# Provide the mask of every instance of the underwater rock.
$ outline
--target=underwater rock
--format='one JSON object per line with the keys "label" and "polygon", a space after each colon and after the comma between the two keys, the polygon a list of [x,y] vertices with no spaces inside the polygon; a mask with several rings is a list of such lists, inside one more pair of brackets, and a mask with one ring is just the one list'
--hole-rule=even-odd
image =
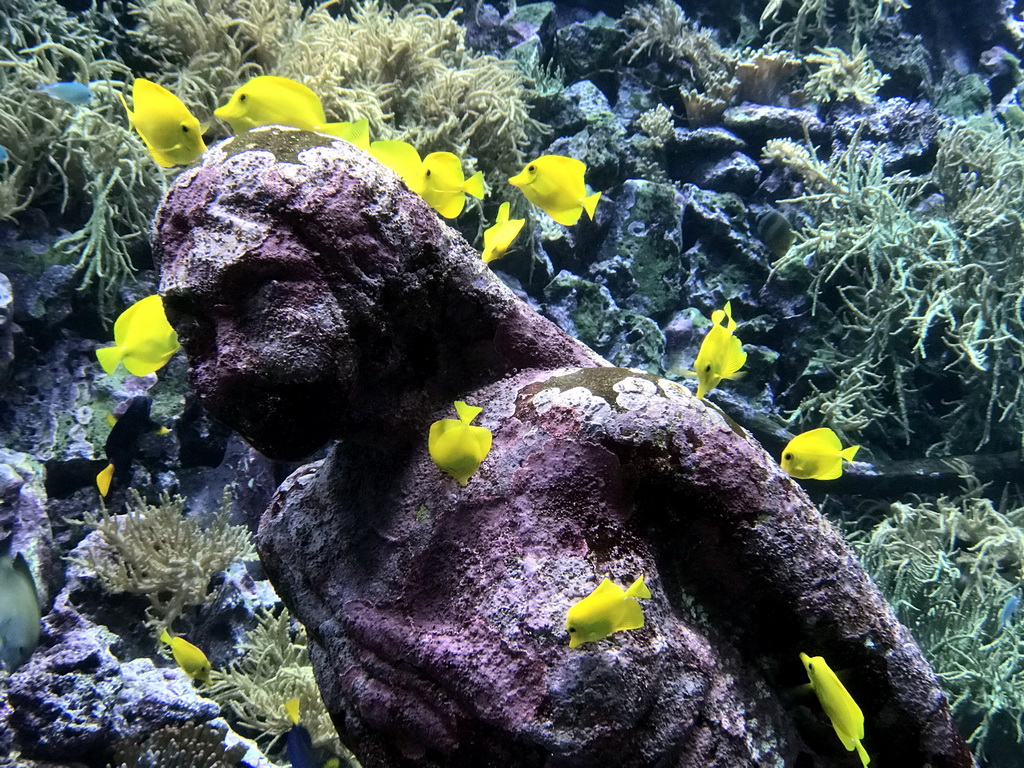
{"label": "underwater rock", "polygon": [[13,321],[13,295],[10,281],[5,274],[0,273],[0,384],[4,383],[14,358],[13,337],[15,327]]}
{"label": "underwater rock", "polygon": [[[343,141],[271,127],[220,143],[176,179],[158,214],[154,239],[167,311],[189,357],[193,382],[210,411],[271,456],[294,457],[339,437],[325,459],[300,468],[283,483],[262,520],[257,541],[261,560],[280,594],[305,626],[319,687],[339,733],[367,768],[504,766],[754,766],[846,764],[847,756],[827,719],[789,697],[805,679],[798,652],[819,654],[850,674],[850,688],[867,715],[865,744],[880,764],[965,768],[973,764],[933,673],[843,540],[760,446],[732,431],[717,414],[673,382],[608,364],[521,303],[491,274],[476,254],[392,173]],[[566,610],[608,575],[619,584],[643,574],[651,588],[644,627],[570,650],[565,625]],[[449,415],[456,398],[484,408],[476,423],[493,431],[492,449],[464,489],[438,469],[426,452],[429,425]]]}
{"label": "underwater rock", "polygon": [[[618,306],[607,287],[562,270],[544,290],[544,311],[560,327],[586,343],[616,365],[654,371],[659,370],[664,352],[665,342],[662,332],[653,320],[645,316]],[[627,264],[616,264],[617,271],[626,272]]]}
{"label": "underwater rock", "polygon": [[[654,318],[663,318],[679,307],[684,279],[681,261],[682,239],[681,224],[684,203],[674,186],[641,180],[629,180],[607,195],[616,202],[607,218],[608,231],[602,239],[594,263],[588,267],[588,277],[608,287],[613,299],[620,307]],[[617,358],[604,354],[606,358],[620,364]],[[661,355],[651,361],[657,363]]]}
{"label": "underwater rock", "polygon": [[216,704],[198,696],[184,672],[172,667],[157,669],[148,657],[122,663],[108,649],[115,636],[82,618],[59,598],[57,607],[43,619],[43,634],[39,651],[9,679],[9,698],[12,711],[9,723],[16,743],[24,756],[32,759],[64,761],[75,759],[101,764],[121,741],[141,739],[161,726],[211,720],[220,712]]}
{"label": "underwater rock", "polygon": [[753,104],[744,104],[726,109],[723,118],[723,125],[746,141],[753,148],[761,148],[768,139],[787,137],[797,141],[803,141],[808,133],[813,142],[817,143],[828,138],[828,131],[825,125],[812,110]]}

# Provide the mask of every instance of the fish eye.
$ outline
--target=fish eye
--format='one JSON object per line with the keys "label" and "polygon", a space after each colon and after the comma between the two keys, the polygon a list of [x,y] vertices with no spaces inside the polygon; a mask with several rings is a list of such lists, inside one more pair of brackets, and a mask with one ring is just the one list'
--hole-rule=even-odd
{"label": "fish eye", "polygon": [[190,131],[189,130],[188,126],[184,125],[181,126],[183,133],[187,133]]}
{"label": "fish eye", "polygon": [[577,631],[575,627],[571,627],[567,629],[569,633],[574,633]]}
{"label": "fish eye", "polygon": [[239,95],[239,100],[240,102],[244,102],[247,98],[247,94],[243,93]]}
{"label": "fish eye", "polygon": [[793,458],[793,454],[792,452],[788,452],[783,455],[783,459],[786,460],[792,460]]}
{"label": "fish eye", "polygon": [[429,177],[431,174],[431,170],[429,169],[427,169],[425,173],[425,176]]}
{"label": "fish eye", "polygon": [[709,362],[709,364],[707,364],[705,368],[705,372],[711,372],[712,368],[712,366]]}
{"label": "fish eye", "polygon": [[533,172],[536,170],[536,166],[531,164],[527,169],[528,171]]}

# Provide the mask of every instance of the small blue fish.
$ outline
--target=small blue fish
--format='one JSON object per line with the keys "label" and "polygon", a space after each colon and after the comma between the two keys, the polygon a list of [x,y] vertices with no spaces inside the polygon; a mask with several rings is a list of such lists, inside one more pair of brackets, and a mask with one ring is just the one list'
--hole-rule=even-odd
{"label": "small blue fish", "polygon": [[286,736],[286,754],[292,768],[316,768],[317,764],[314,757],[311,737],[306,728],[297,724],[290,728]]}
{"label": "small blue fish", "polygon": [[88,85],[73,81],[57,82],[40,86],[37,90],[55,99],[74,105],[84,105],[91,102],[93,95]]}
{"label": "small blue fish", "polygon": [[9,157],[8,151],[5,146],[0,145],[0,163],[4,163],[8,161]]}
{"label": "small blue fish", "polygon": [[999,630],[1002,631],[1008,626],[1013,624],[1015,619],[1016,614],[1020,606],[1021,601],[1019,596],[1013,595],[1007,601],[1000,613],[999,618]]}

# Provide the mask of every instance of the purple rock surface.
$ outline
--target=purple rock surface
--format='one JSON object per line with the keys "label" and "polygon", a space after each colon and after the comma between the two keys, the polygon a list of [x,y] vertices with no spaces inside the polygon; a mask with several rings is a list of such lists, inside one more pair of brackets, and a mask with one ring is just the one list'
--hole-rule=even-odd
{"label": "purple rock surface", "polygon": [[[877,765],[965,768],[973,764],[932,672],[839,535],[759,445],[731,430],[719,416],[674,382],[609,365],[518,301],[486,268],[473,250],[390,172],[345,142],[272,127],[212,147],[200,165],[180,175],[159,212],[154,240],[167,310],[189,357],[192,380],[207,407],[268,456],[295,459],[335,439],[326,459],[302,467],[284,482],[262,520],[257,541],[262,560],[279,593],[307,628],[317,683],[342,738],[367,767],[851,766],[857,759],[844,750],[815,700],[795,693],[806,679],[797,654],[821,655],[843,671],[866,716],[865,745]],[[565,611],[607,576],[624,586],[641,574],[647,577],[646,626],[569,650]],[[465,489],[439,471],[426,452],[430,422],[452,416],[455,398],[484,407],[477,422],[493,431],[494,447]]]}

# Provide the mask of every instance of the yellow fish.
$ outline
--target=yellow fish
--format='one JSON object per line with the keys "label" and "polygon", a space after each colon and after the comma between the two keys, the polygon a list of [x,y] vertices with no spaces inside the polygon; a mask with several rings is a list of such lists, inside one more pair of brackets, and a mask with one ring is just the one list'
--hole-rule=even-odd
{"label": "yellow fish", "polygon": [[368,120],[364,119],[353,122],[328,122],[320,99],[310,88],[296,81],[276,76],[259,76],[251,79],[234,91],[228,102],[214,111],[215,116],[229,123],[234,133],[239,134],[256,127],[268,125],[281,125],[333,135],[348,141],[365,151],[369,148]]}
{"label": "yellow fish", "polygon": [[155,160],[162,168],[190,164],[207,149],[201,134],[205,132],[198,120],[176,96],[161,86],[143,78],[135,78],[133,86],[133,100],[134,112],[129,108],[122,94],[118,94],[130,120]]}
{"label": "yellow fish", "polygon": [[126,309],[117,319],[114,326],[114,346],[97,349],[96,355],[105,372],[113,373],[121,362],[132,375],[145,376],[162,368],[180,347],[176,333],[167,320],[160,295],[151,295],[140,300]]}
{"label": "yellow fish", "polygon": [[643,612],[636,598],[650,598],[651,594],[644,582],[644,576],[639,576],[628,589],[624,590],[606,578],[601,583],[591,594],[577,602],[569,609],[566,621],[566,628],[570,635],[570,648],[575,648],[583,643],[598,641],[617,631],[641,628],[645,625]]}
{"label": "yellow fish", "polygon": [[543,155],[525,166],[519,174],[508,179],[509,183],[520,188],[529,201],[542,209],[558,223],[569,226],[577,223],[584,209],[592,220],[601,195],[600,191],[588,196],[584,180],[586,165],[578,159],[559,155]]}
{"label": "yellow fish", "polygon": [[856,445],[844,449],[839,438],[833,430],[824,427],[805,432],[793,438],[786,446],[782,454],[781,467],[791,476],[798,479],[812,479],[827,480],[839,478],[842,474],[843,460],[852,461],[860,447]]}
{"label": "yellow fish", "polygon": [[698,378],[697,398],[702,399],[724,379],[734,379],[741,375],[740,370],[745,363],[747,355],[742,349],[742,342],[733,334],[737,326],[731,315],[731,302],[727,302],[722,310],[715,310],[712,314],[712,326],[708,331],[698,352],[695,362],[695,372],[686,372]]}
{"label": "yellow fish", "polygon": [[399,174],[411,190],[421,196],[440,215],[447,218],[455,218],[462,212],[467,194],[481,199],[485,193],[482,171],[475,173],[468,180],[464,177],[461,161],[457,155],[449,152],[434,152],[421,159],[417,150],[405,141],[376,141],[371,144],[370,155]]}
{"label": "yellow fish", "polygon": [[800,658],[810,679],[810,684],[842,743],[848,751],[856,750],[864,767],[869,766],[870,759],[860,741],[864,738],[864,718],[861,710],[842,683],[821,656],[811,657],[801,651]]}
{"label": "yellow fish", "polygon": [[189,677],[202,683],[210,683],[209,677],[211,669],[211,664],[202,650],[181,637],[171,637],[168,631],[164,629],[160,637],[161,641],[169,645],[173,656],[177,664]]}
{"label": "yellow fish", "polygon": [[461,486],[466,486],[471,476],[475,473],[490,450],[492,442],[492,432],[486,428],[471,425],[472,420],[482,412],[482,408],[468,405],[462,401],[454,402],[459,419],[442,419],[434,422],[430,428],[428,440],[429,454],[442,471],[450,475],[458,481]]}
{"label": "yellow fish", "polygon": [[485,264],[503,257],[525,224],[525,219],[510,219],[510,202],[505,202],[500,205],[495,223],[483,232],[484,244],[482,258]]}

